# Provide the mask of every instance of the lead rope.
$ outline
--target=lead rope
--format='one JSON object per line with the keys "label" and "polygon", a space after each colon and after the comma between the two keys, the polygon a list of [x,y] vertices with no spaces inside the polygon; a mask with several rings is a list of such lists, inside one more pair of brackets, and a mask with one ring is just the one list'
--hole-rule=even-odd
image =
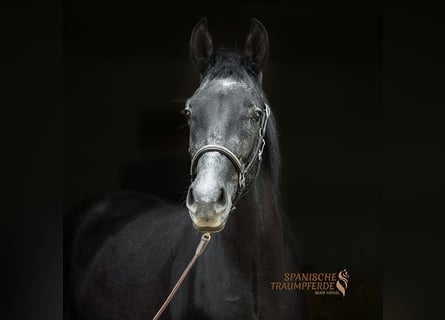
{"label": "lead rope", "polygon": [[183,272],[170,293],[163,304],[159,310],[153,318],[153,320],[158,320],[172,299],[191,269],[197,260],[202,254],[205,250],[211,238],[210,233],[204,233],[201,238],[200,242],[196,249],[195,254]]}

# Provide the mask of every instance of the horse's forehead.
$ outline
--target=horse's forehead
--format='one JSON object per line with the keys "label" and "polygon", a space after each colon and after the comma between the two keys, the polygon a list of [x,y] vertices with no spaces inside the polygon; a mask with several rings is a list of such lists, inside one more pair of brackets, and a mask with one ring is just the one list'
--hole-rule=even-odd
{"label": "horse's forehead", "polygon": [[248,89],[247,83],[244,81],[240,80],[236,80],[232,78],[225,78],[221,79],[216,79],[211,82],[212,86],[221,90],[225,90],[227,91],[231,90]]}
{"label": "horse's forehead", "polygon": [[252,89],[246,81],[229,78],[225,78],[221,79],[216,79],[208,81],[204,81],[200,86],[195,95],[205,98],[213,98],[218,97],[222,98],[226,96],[229,96],[233,98],[237,97],[242,98],[247,94],[252,92]]}

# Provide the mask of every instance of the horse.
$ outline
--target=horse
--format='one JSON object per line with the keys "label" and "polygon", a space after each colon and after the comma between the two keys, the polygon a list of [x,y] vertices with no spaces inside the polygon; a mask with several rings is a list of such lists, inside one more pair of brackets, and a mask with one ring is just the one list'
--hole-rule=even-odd
{"label": "horse", "polygon": [[280,158],[276,124],[262,85],[262,72],[268,57],[269,39],[266,29],[259,20],[253,19],[245,44],[244,51],[215,48],[207,24],[207,19],[203,18],[195,26],[190,37],[190,60],[200,76],[200,85],[186,103],[183,111],[189,127],[189,150],[191,157],[191,182],[186,195],[185,206],[168,203],[152,195],[139,192],[121,191],[106,193],[88,200],[74,215],[75,230],[70,248],[70,289],[75,319],[88,320],[114,319],[123,320],[150,319],[157,311],[193,255],[201,232],[212,233],[212,240],[169,305],[161,319],[306,319],[305,301],[303,292],[272,290],[271,281],[283,281],[284,272],[295,272],[298,267],[297,259],[291,249],[287,224],[279,199],[279,174]]}

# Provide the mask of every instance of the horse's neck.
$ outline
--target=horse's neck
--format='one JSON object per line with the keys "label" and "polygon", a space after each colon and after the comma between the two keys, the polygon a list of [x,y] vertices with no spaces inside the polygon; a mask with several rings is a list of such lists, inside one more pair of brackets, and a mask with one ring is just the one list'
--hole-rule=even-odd
{"label": "horse's neck", "polygon": [[244,272],[247,277],[251,279],[253,297],[255,302],[256,313],[259,319],[270,319],[276,316],[275,311],[284,312],[281,307],[285,305],[270,287],[270,282],[282,281],[285,272],[290,272],[286,265],[282,223],[279,208],[270,177],[266,172],[260,173],[252,189],[238,204],[238,208],[229,219],[231,223],[221,232],[221,239],[224,245],[228,260],[232,263],[232,267]]}
{"label": "horse's neck", "polygon": [[237,208],[230,220],[227,230],[222,231],[221,237],[227,245],[232,244],[236,254],[245,261],[244,256],[250,256],[255,268],[263,274],[275,274],[281,272],[284,267],[284,250],[282,222],[275,192],[269,175],[265,172],[260,172],[252,188],[246,196],[237,204]]}

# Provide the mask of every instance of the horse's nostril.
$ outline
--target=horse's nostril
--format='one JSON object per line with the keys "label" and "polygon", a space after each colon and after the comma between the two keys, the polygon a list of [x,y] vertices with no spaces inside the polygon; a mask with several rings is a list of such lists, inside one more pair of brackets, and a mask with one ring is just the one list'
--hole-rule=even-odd
{"label": "horse's nostril", "polygon": [[195,205],[195,201],[193,188],[190,188],[188,192],[186,202],[186,206],[190,209],[194,207]]}
{"label": "horse's nostril", "polygon": [[222,187],[220,190],[220,194],[217,200],[217,203],[221,205],[224,205],[226,201],[226,196],[225,191]]}
{"label": "horse's nostril", "polygon": [[226,209],[228,205],[228,199],[226,190],[223,188],[222,188],[218,191],[220,192],[217,200],[214,204],[214,206],[215,212],[220,213],[224,212]]}

